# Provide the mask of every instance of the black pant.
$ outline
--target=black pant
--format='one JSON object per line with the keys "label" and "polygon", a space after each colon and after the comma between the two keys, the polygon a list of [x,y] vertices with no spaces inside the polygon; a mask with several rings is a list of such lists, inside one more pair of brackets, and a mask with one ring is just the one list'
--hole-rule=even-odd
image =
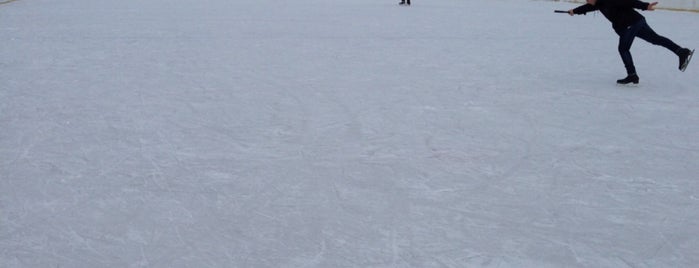
{"label": "black pant", "polygon": [[646,23],[645,19],[642,19],[625,29],[616,30],[617,34],[620,36],[618,50],[623,61],[628,74],[635,74],[636,72],[632,57],[630,51],[630,49],[635,38],[638,37],[652,44],[662,46],[676,54],[682,48],[666,37],[661,36],[654,32],[652,28]]}

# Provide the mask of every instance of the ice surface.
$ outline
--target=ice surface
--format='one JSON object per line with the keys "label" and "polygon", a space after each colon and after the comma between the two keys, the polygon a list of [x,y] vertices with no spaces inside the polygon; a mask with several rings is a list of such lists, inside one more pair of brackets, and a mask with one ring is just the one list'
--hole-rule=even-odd
{"label": "ice surface", "polygon": [[[0,6],[0,267],[691,267],[699,264],[699,64],[691,64],[685,73],[678,72],[676,55],[637,39],[632,50],[642,82],[638,88],[617,87],[613,82],[625,75],[611,26],[600,14],[572,17],[551,12],[576,6],[571,3],[511,0],[485,1],[446,0],[414,1],[413,7],[399,7],[396,1],[147,0],[93,1],[21,0]],[[687,47],[699,47],[699,14],[657,11],[643,13],[656,31]]]}

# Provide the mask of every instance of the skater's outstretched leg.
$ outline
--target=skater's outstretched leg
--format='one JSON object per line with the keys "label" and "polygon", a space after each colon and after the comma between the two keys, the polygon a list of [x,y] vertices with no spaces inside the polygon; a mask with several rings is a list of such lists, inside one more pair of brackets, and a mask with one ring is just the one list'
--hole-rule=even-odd
{"label": "skater's outstretched leg", "polygon": [[671,40],[663,36],[657,34],[648,24],[644,22],[645,25],[641,28],[637,34],[638,37],[652,44],[664,47],[677,55],[679,59],[679,67],[678,67],[681,71],[685,70],[691,58],[692,52],[694,52],[689,49],[681,47]]}

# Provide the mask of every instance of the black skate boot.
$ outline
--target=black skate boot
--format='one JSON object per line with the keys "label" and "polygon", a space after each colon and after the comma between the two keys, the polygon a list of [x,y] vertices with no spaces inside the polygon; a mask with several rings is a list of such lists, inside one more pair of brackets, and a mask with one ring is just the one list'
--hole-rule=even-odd
{"label": "black skate boot", "polygon": [[409,6],[410,4],[410,0],[407,0],[407,3],[406,0],[402,0],[399,4],[400,5],[405,5]]}
{"label": "black skate boot", "polygon": [[694,52],[694,50],[690,50],[686,48],[683,48],[678,51],[679,61],[679,70],[683,71],[683,73],[686,69],[691,59]]}
{"label": "black skate boot", "polygon": [[634,84],[635,85],[639,83],[639,77],[635,74],[629,74],[626,78],[618,80],[617,79],[617,84],[622,85]]}

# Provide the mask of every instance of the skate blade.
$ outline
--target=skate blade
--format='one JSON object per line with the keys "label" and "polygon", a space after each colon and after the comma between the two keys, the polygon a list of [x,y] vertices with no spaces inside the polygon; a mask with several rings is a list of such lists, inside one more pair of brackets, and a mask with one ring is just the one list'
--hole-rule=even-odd
{"label": "skate blade", "polygon": [[693,56],[695,50],[693,49],[690,53],[690,54],[683,64],[681,70],[683,72],[685,71]]}
{"label": "skate blade", "polygon": [[640,86],[640,84],[638,83],[630,83],[626,84],[616,83],[617,87],[630,88],[636,88]]}

